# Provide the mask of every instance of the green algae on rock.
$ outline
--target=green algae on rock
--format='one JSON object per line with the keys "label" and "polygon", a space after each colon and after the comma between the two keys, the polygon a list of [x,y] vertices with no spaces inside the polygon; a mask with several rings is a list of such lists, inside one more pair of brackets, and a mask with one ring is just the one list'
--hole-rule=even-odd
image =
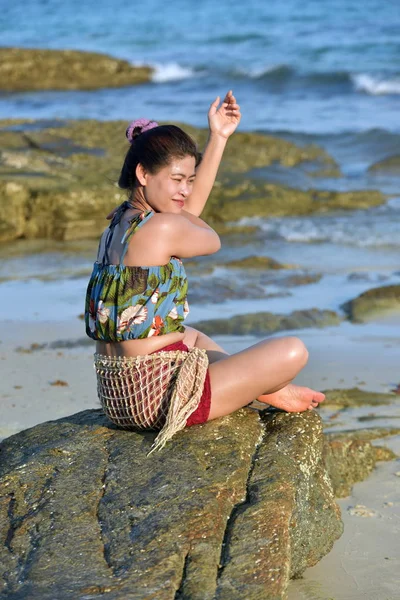
{"label": "green algae on rock", "polygon": [[[97,238],[107,225],[105,218],[109,211],[125,199],[126,195],[116,184],[128,145],[125,136],[126,122],[70,121],[53,121],[11,120],[0,121],[0,201],[11,202],[16,211],[0,215],[0,241],[9,241],[18,238],[45,238],[61,240]],[[309,214],[339,209],[357,209],[382,204],[387,197],[376,191],[339,192],[315,190],[303,191],[262,181],[248,173],[256,166],[265,166],[277,161],[288,166],[318,158],[328,163],[333,160],[321,149],[314,146],[301,148],[290,142],[260,134],[239,132],[229,140],[216,183],[202,215],[221,235],[249,235],[258,231],[257,225],[245,225],[237,222],[243,217],[262,217]],[[184,129],[195,137],[202,147],[207,140],[207,131],[183,125]]]}
{"label": "green algae on rock", "polygon": [[[326,432],[328,436],[332,434],[337,439],[346,438],[350,438],[370,442],[376,440],[400,434],[400,427],[368,427],[361,429],[355,429],[345,430],[338,432]],[[391,450],[387,449],[391,457],[395,457],[396,456]],[[375,449],[379,447],[374,446]]]}
{"label": "green algae on rock", "polygon": [[293,273],[295,274],[288,275],[279,280],[279,284],[280,286],[284,285],[286,287],[298,286],[307,285],[319,282],[323,275],[320,273]]}
{"label": "green algae on rock", "polygon": [[324,465],[322,423],[316,412],[266,415],[261,421],[256,411],[243,409],[229,416],[179,432],[162,452],[146,457],[155,433],[136,433],[115,429],[98,410],[85,411],[53,422],[42,424],[6,439],[0,445],[0,532],[5,543],[0,549],[1,597],[6,600],[18,597],[34,600],[66,600],[108,594],[115,600],[189,598],[193,600],[247,600],[284,598],[290,576],[298,575],[325,555],[342,532],[340,515]]}
{"label": "green algae on rock", "polygon": [[394,313],[400,313],[400,285],[390,285],[370,289],[360,295],[356,298],[345,303],[342,307],[349,316],[351,321],[361,323],[383,315]]}
{"label": "green algae on rock", "polygon": [[265,598],[283,598],[288,578],[301,575],[306,567],[314,565],[322,556],[317,538],[325,548],[341,535],[342,528],[336,506],[332,503],[330,485],[322,458],[323,440],[321,433],[321,422],[317,414],[279,413],[265,416],[265,436],[256,453],[253,467],[248,482],[248,492],[245,502],[237,507],[230,520],[229,533],[222,556],[216,598],[226,600]]}
{"label": "green algae on rock", "polygon": [[118,87],[132,85],[150,81],[153,70],[149,67],[141,66],[133,66],[127,61],[114,58],[103,54],[73,50],[33,49],[23,48],[0,48],[0,89],[4,91],[59,90],[90,90],[108,87]]}
{"label": "green algae on rock", "polygon": [[226,319],[213,319],[197,322],[192,325],[208,335],[221,335],[225,334],[236,335],[263,335],[280,331],[313,327],[318,327],[318,328],[340,324],[342,318],[333,311],[314,308],[307,310],[302,310],[294,311],[288,315],[277,314],[269,312],[249,313],[241,315],[236,315]]}
{"label": "green algae on rock", "polygon": [[237,182],[227,179],[223,184],[215,186],[202,216],[218,230],[219,223],[238,220],[245,217],[269,217],[298,216],[329,212],[336,209],[348,210],[365,209],[372,206],[378,206],[386,202],[387,196],[377,190],[364,190],[348,192],[341,192],[310,189],[305,191],[271,183],[251,179],[247,176],[242,178]]}
{"label": "green algae on rock", "polygon": [[380,438],[397,433],[399,430],[379,430],[375,429],[374,431],[356,430],[339,433],[325,433],[326,441],[324,455],[325,463],[328,470],[336,497],[344,497],[350,494],[353,484],[367,478],[375,466],[377,461],[386,461],[395,459],[396,455],[388,448],[371,445],[371,440]]}
{"label": "green algae on rock", "polygon": [[367,405],[385,405],[390,404],[396,399],[396,395],[393,394],[381,393],[370,391],[365,391],[355,387],[356,388],[340,389],[336,389],[324,390],[326,397],[324,401],[324,406],[332,405],[342,407],[353,407]]}
{"label": "green algae on rock", "polygon": [[368,169],[369,172],[386,172],[400,174],[400,155],[394,155],[396,156],[391,156],[377,162],[371,165]]}
{"label": "green algae on rock", "polygon": [[272,269],[274,270],[279,269],[290,268],[290,265],[284,265],[273,259],[269,257],[261,256],[250,256],[240,259],[231,261],[224,263],[224,267],[232,268],[255,269]]}

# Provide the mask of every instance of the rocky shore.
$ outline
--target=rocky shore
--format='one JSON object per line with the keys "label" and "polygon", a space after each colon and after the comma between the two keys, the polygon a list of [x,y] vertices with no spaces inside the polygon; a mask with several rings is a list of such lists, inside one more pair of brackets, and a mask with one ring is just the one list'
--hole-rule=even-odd
{"label": "rocky shore", "polygon": [[[302,329],[311,327],[316,328],[338,325],[345,319],[334,311],[313,308],[311,309],[294,311],[290,314],[279,314],[267,312],[261,312],[237,315],[227,318],[211,319],[194,323],[194,326],[209,335],[253,335],[260,336],[280,331]],[[356,323],[362,323],[375,318],[393,314],[400,314],[400,285],[388,285],[373,288],[346,302],[343,307],[349,321]]]}
{"label": "rocky shore", "polygon": [[8,92],[18,92],[48,90],[93,90],[108,87],[119,87],[144,83],[150,81],[153,69],[145,66],[132,66],[128,61],[120,60],[104,54],[74,50],[30,49],[26,48],[0,48],[0,90]]}
{"label": "rocky shore", "polygon": [[394,454],[373,448],[363,432],[323,436],[321,419],[315,411],[299,414],[258,412],[247,407],[227,417],[179,433],[162,452],[145,458],[155,434],[116,430],[98,410],[89,410],[55,421],[42,424],[9,437],[0,444],[1,468],[0,529],[2,541],[0,552],[2,598],[59,599],[95,598],[104,595],[111,599],[230,599],[283,599],[290,577],[297,577],[329,551],[342,532],[340,513],[333,495],[344,495],[355,481],[365,478],[377,460],[390,460]]}
{"label": "rocky shore", "polygon": [[[39,122],[24,120],[2,120],[0,124],[0,200],[10,208],[0,216],[0,241],[5,242],[20,238],[43,238],[57,240],[66,240],[96,238],[104,228],[106,213],[125,199],[125,194],[115,186],[123,157],[128,148],[124,135],[126,122],[69,121]],[[305,191],[261,180],[252,174],[253,170],[277,162],[289,169],[299,165],[313,169],[313,175],[325,174],[327,168],[332,169],[337,176],[340,172],[334,160],[322,149],[313,145],[301,147],[284,140],[260,134],[239,132],[229,141],[214,189],[202,216],[222,234],[233,233],[254,234],[256,227],[235,225],[242,217],[300,215],[323,213],[336,209],[350,210],[380,205],[385,202],[386,196],[377,190],[338,192],[313,189]],[[196,139],[200,148],[204,147],[207,131],[183,125],[184,129]]]}
{"label": "rocky shore", "polygon": [[[0,239],[4,246],[17,239],[76,243],[97,237],[106,225],[105,215],[126,198],[115,184],[127,145],[124,135],[126,122],[64,121],[47,122],[23,120],[0,120],[0,199],[7,208],[0,216]],[[238,132],[229,142],[216,184],[202,216],[230,243],[243,245],[257,240],[258,226],[240,224],[241,217],[289,216],[325,213],[334,210],[351,210],[379,205],[387,201],[384,194],[374,190],[343,192],[325,191],[316,189],[302,190],[260,180],[256,173],[256,169],[277,163],[289,170],[299,167],[312,170],[314,177],[331,170],[333,175],[341,174],[333,158],[315,144],[301,147],[282,139],[260,134]],[[191,298],[196,302],[206,302],[211,296],[217,303],[227,299],[266,298],[290,295],[293,287],[318,282],[322,275],[317,272],[294,272],[302,266],[283,264],[267,256],[254,255],[222,262],[219,257],[202,257],[187,262],[188,273],[191,280]],[[203,321],[193,324],[208,334],[263,334],[293,329],[338,325],[344,318],[333,310],[320,310],[311,306],[288,315],[262,312]],[[399,284],[372,288],[342,305],[346,317],[356,324],[387,313],[398,312],[400,307]],[[184,126],[202,148],[206,141],[207,131]],[[197,274],[214,273],[220,266],[230,272],[218,277],[192,277]],[[266,294],[265,285],[278,286],[278,291]]]}

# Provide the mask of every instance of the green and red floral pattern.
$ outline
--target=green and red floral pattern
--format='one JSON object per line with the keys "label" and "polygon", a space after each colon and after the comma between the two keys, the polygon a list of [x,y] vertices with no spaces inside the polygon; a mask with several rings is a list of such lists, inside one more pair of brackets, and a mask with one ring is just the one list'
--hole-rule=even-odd
{"label": "green and red floral pattern", "polygon": [[[85,308],[85,322],[87,335],[93,339],[102,341],[113,342],[150,337],[177,331],[184,332],[183,322],[189,312],[187,297],[188,282],[182,261],[176,257],[172,257],[167,265],[141,267],[95,263],[87,288]],[[155,213],[149,212],[143,219],[130,233],[127,243],[135,230]]]}

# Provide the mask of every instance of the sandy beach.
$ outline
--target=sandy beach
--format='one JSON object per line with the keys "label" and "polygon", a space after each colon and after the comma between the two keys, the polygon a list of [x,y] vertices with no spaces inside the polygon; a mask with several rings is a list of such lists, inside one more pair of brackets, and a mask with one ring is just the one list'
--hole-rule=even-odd
{"label": "sandy beach", "polygon": [[[84,339],[82,321],[77,319],[72,321],[39,323],[3,322],[0,349],[2,376],[0,387],[0,436],[5,437],[44,421],[56,419],[88,408],[98,408],[92,359],[93,345],[80,345],[78,341]],[[291,582],[288,600],[394,600],[398,597],[400,555],[398,541],[400,530],[400,462],[381,463],[367,481],[355,485],[351,496],[339,501],[346,530],[329,554],[316,566],[307,570],[302,579]],[[394,388],[398,378],[398,366],[400,358],[400,344],[393,321],[357,327],[346,322],[335,328],[292,332],[304,340],[310,351],[309,363],[295,382],[321,389],[358,387],[367,390],[387,392]],[[365,406],[346,410],[339,420],[329,420],[333,410],[327,408],[320,411],[327,424],[327,430],[333,431],[371,426],[394,426],[400,422],[400,402],[395,400],[392,405],[375,407]],[[256,342],[255,338],[221,336],[215,339],[230,352],[236,352]],[[400,435],[374,442],[386,445],[400,455]],[[364,423],[357,419],[370,415],[371,421]]]}
{"label": "sandy beach", "polygon": [[[94,346],[85,335],[82,320],[76,319],[68,321],[30,322],[24,323],[15,321],[3,322],[0,342],[0,358],[3,375],[0,386],[1,401],[0,410],[0,434],[2,438],[45,421],[59,418],[85,409],[99,407],[96,392],[95,376],[92,364]],[[294,381],[300,385],[306,385],[319,390],[356,387],[379,392],[390,392],[398,384],[398,365],[400,361],[400,340],[396,334],[396,328],[390,320],[384,324],[354,325],[343,322],[341,326],[315,330],[288,331],[287,334],[300,336],[310,350],[310,359],[308,364]],[[215,340],[230,353],[237,352],[257,342],[257,337],[215,336]],[[345,428],[355,428],[360,411],[371,412],[371,406],[355,411],[347,410]]]}

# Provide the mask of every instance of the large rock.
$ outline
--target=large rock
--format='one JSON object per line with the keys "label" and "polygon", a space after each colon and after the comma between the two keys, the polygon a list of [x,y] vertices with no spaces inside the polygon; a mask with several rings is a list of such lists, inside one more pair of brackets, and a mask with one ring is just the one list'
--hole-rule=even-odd
{"label": "large rock", "polygon": [[373,164],[368,168],[368,172],[378,172],[398,174],[400,173],[400,155],[394,155],[388,157]]}
{"label": "large rock", "polygon": [[0,446],[0,534],[2,541],[0,552],[0,597],[4,600],[28,598],[44,600],[91,599],[104,595],[111,600],[181,599],[196,600],[283,599],[290,576],[297,576],[327,553],[342,530],[339,510],[333,499],[331,484],[323,463],[324,440],[320,418],[315,412],[296,414],[277,413],[260,418],[255,411],[244,409],[227,417],[180,432],[161,452],[146,456],[154,437],[153,433],[136,433],[114,429],[99,411],[87,411],[53,422],[42,424],[4,440]]}
{"label": "large rock", "polygon": [[0,89],[4,91],[59,90],[72,90],[79,89],[88,90],[106,87],[118,87],[147,82],[151,79],[152,68],[142,66],[132,66],[128,61],[116,59],[103,54],[73,50],[30,49],[22,48],[0,48]]}
{"label": "large rock", "polygon": [[340,324],[342,319],[338,314],[333,311],[314,308],[312,309],[294,311],[287,315],[268,312],[249,313],[241,315],[237,315],[224,319],[213,319],[194,323],[193,326],[199,329],[208,335],[263,335],[280,331],[310,328],[320,328]]}
{"label": "large rock", "polygon": [[246,269],[275,270],[279,269],[290,268],[290,265],[285,265],[280,263],[274,259],[269,257],[263,256],[249,256],[244,258],[227,262],[222,266],[229,268],[242,269]]}
{"label": "large rock", "polygon": [[324,213],[334,210],[351,210],[364,209],[383,204],[388,196],[377,190],[361,190],[346,192],[330,191],[314,189],[301,190],[286,186],[246,177],[240,177],[240,182],[235,182],[233,178],[225,178],[215,186],[211,197],[212,201],[208,202],[203,213],[204,218],[218,228],[219,224],[228,221],[234,221],[247,217],[270,217],[301,216],[319,213]]}
{"label": "large rock", "polygon": [[392,403],[396,400],[396,396],[394,394],[384,393],[379,393],[374,391],[362,390],[356,387],[354,388],[342,388],[326,390],[324,392],[326,397],[324,401],[324,407],[332,405],[336,407],[347,408],[368,405],[388,405]]}
{"label": "large rock", "polygon": [[356,298],[345,303],[342,308],[347,312],[351,321],[356,322],[364,322],[383,315],[394,313],[400,314],[400,285],[390,285],[370,289],[360,295]]}

